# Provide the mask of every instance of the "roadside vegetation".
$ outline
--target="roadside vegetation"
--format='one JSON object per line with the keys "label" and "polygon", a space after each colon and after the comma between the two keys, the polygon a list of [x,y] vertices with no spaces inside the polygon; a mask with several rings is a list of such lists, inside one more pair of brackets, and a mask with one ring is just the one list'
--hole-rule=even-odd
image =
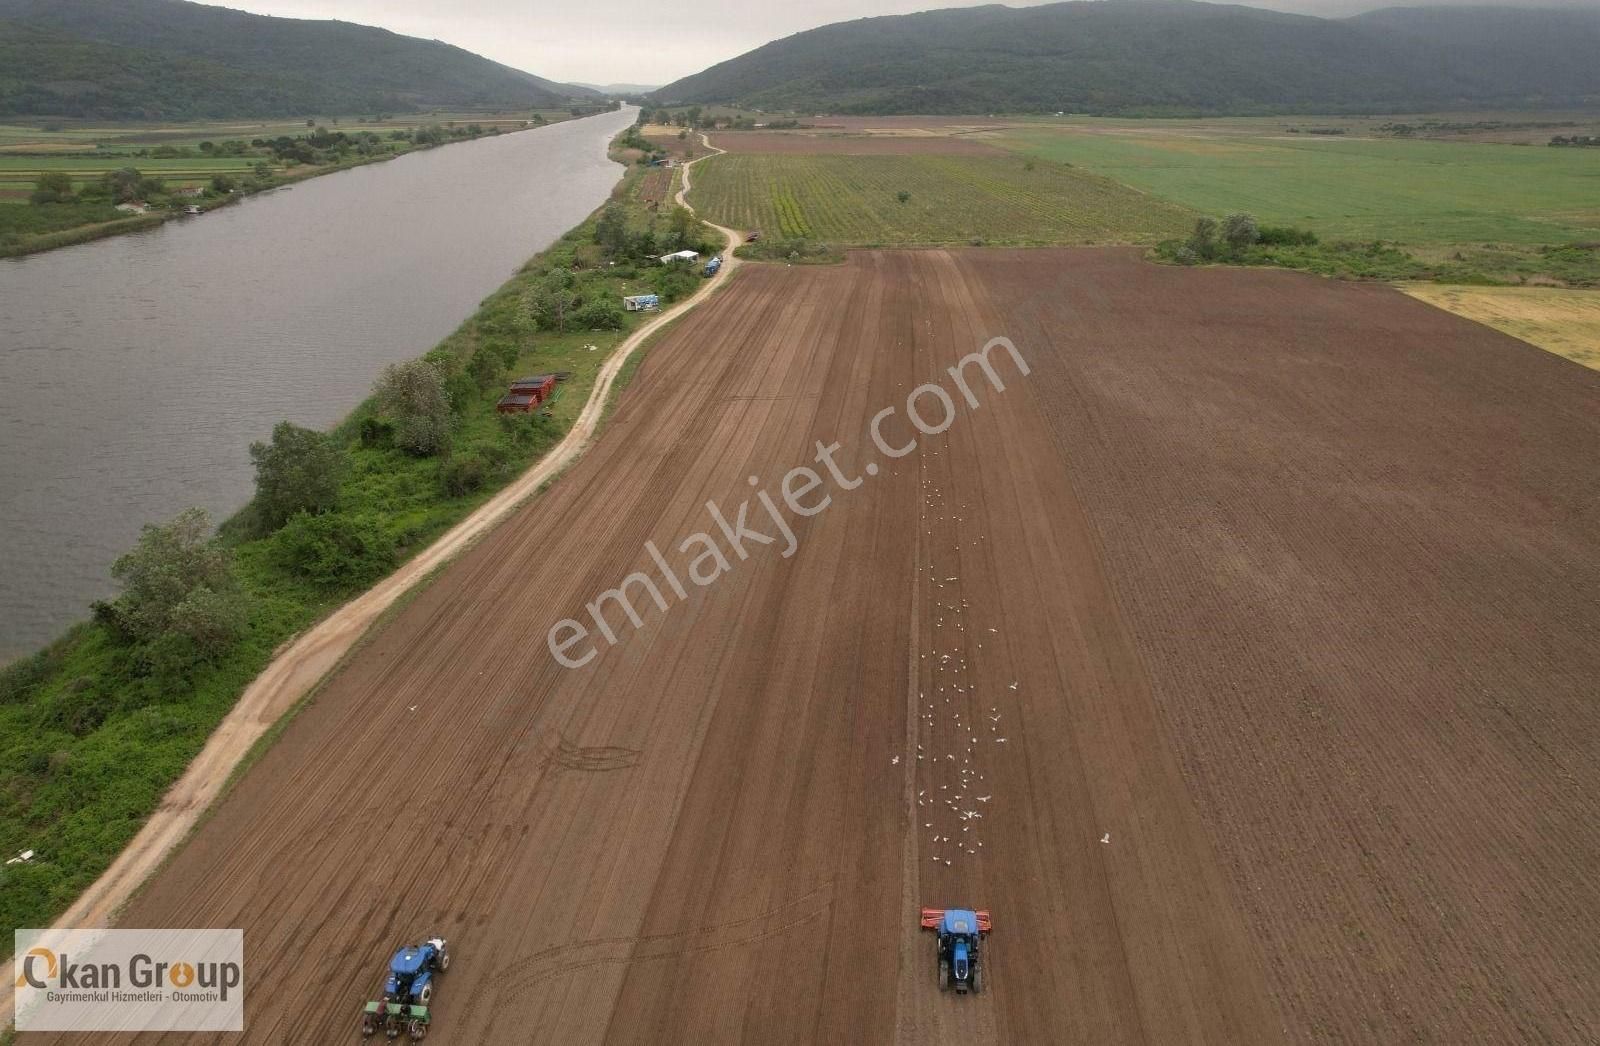
{"label": "roadside vegetation", "polygon": [[340,126],[337,118],[329,126],[310,119],[297,126],[266,125],[246,135],[233,126],[77,132],[50,123],[52,129],[0,128],[0,257],[29,253],[152,225],[194,207],[207,210],[241,196],[317,175],[448,143],[485,137],[572,117],[564,110],[458,120],[452,116],[411,126],[396,126],[382,113]]}
{"label": "roadside vegetation", "polygon": [[[285,422],[251,448],[257,491],[251,503],[216,530],[199,509],[146,528],[137,548],[115,564],[121,594],[96,605],[92,618],[43,651],[0,670],[0,854],[36,851],[33,860],[0,869],[0,930],[46,924],[102,872],[142,823],[246,687],[284,642],[413,555],[533,463],[571,428],[609,351],[649,314],[624,312],[622,296],[654,292],[671,302],[699,287],[698,268],[660,265],[653,256],[678,249],[720,250],[720,239],[686,212],[648,204],[639,195],[646,169],[631,168],[606,207],[524,267],[453,334],[422,358],[390,367],[376,380],[373,395],[332,432],[321,433]],[[538,371],[566,376],[544,413],[500,415],[495,408],[510,379]]]}

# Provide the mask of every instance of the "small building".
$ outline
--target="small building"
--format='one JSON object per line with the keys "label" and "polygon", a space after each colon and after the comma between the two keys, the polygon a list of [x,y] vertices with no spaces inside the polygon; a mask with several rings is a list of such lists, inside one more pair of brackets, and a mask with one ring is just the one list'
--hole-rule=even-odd
{"label": "small building", "polygon": [[697,252],[685,250],[662,256],[659,259],[662,264],[672,264],[678,262],[692,263],[698,260],[699,256]]}
{"label": "small building", "polygon": [[185,186],[174,189],[171,195],[184,198],[197,198],[204,195],[204,188],[197,186]]}
{"label": "small building", "polygon": [[654,311],[660,308],[660,295],[652,294],[624,296],[623,300],[625,311]]}
{"label": "small building", "polygon": [[139,202],[118,203],[114,208],[121,212],[137,215],[142,215],[148,213],[148,208],[146,204]]}

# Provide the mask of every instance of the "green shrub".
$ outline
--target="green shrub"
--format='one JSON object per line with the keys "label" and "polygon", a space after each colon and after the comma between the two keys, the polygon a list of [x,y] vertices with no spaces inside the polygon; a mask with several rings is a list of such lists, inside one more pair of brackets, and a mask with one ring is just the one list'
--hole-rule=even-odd
{"label": "green shrub", "polygon": [[42,684],[46,683],[61,665],[68,640],[63,640],[0,669],[0,705],[26,703]]}
{"label": "green shrub", "polygon": [[577,328],[587,330],[620,330],[624,324],[624,313],[618,301],[610,295],[591,297],[577,312],[574,317],[574,324]]}
{"label": "green shrub", "polygon": [[367,416],[362,419],[358,427],[358,437],[362,446],[371,449],[385,449],[393,446],[394,434],[394,425],[375,417]]}
{"label": "green shrub", "polygon": [[123,592],[114,601],[95,604],[96,616],[126,639],[149,644],[170,633],[187,637],[203,657],[212,658],[223,652],[243,631],[248,611],[234,575],[231,552],[211,537],[210,517],[204,510],[193,507],[166,525],[146,525],[135,549],[116,560],[111,575],[123,585]]}
{"label": "green shrub", "polygon": [[329,435],[284,421],[274,427],[271,443],[254,442],[248,450],[256,471],[256,492],[254,500],[259,524],[269,531],[279,527],[297,512],[319,513],[332,510],[338,506],[340,488],[347,466],[344,450]]}
{"label": "green shrub", "polygon": [[385,369],[374,390],[380,410],[394,426],[394,441],[397,446],[417,456],[428,457],[447,449],[452,422],[452,411],[443,370],[433,359],[425,358],[391,365]]}
{"label": "green shrub", "polygon": [[701,281],[691,266],[678,264],[660,266],[651,272],[647,280],[653,291],[659,295],[663,301],[668,303],[677,301],[694,293],[700,285]]}
{"label": "green shrub", "polygon": [[489,476],[490,466],[482,457],[475,453],[453,455],[440,469],[441,488],[448,497],[459,497],[472,493],[481,488]]}
{"label": "green shrub", "polygon": [[1264,246],[1308,246],[1318,244],[1318,238],[1313,231],[1286,226],[1264,226],[1259,226],[1257,242]]}
{"label": "green shrub", "polygon": [[316,515],[301,513],[291,518],[272,540],[272,556],[281,568],[315,585],[329,589],[338,589],[366,584],[384,575],[393,567],[396,557],[395,543],[385,530],[370,518],[335,512]]}

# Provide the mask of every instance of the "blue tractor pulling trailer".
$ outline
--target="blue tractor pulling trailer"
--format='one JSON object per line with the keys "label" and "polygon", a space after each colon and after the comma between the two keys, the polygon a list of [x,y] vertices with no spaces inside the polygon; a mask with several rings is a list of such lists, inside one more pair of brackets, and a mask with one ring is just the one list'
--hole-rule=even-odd
{"label": "blue tractor pulling trailer", "polygon": [[394,1040],[405,1030],[414,1041],[425,1038],[431,1019],[429,1009],[438,975],[449,969],[450,957],[445,939],[433,936],[421,944],[403,947],[392,957],[381,1000],[367,1002],[362,1022],[362,1034],[365,1039],[382,1029],[387,1039]]}

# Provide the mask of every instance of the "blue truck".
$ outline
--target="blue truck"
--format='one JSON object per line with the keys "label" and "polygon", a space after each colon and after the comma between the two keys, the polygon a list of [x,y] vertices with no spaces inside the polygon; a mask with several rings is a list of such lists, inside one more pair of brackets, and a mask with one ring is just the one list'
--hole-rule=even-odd
{"label": "blue truck", "polygon": [[722,260],[720,256],[713,256],[707,263],[704,269],[704,276],[709,277],[714,276],[720,269],[722,265]]}

